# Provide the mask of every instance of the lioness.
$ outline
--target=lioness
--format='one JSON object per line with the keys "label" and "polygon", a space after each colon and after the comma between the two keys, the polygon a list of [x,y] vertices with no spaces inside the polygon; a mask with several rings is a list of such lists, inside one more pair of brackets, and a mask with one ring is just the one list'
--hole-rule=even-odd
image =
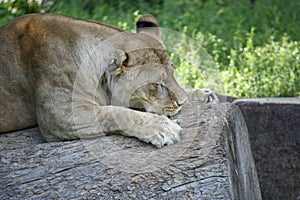
{"label": "lioness", "polygon": [[82,20],[53,14],[31,14],[16,19],[0,28],[0,133],[22,129],[38,125],[43,137],[47,142],[97,137],[112,133],[120,133],[127,136],[132,136],[158,147],[172,144],[180,139],[181,127],[166,116],[176,115],[187,98],[185,91],[181,88],[173,77],[174,65],[169,59],[165,51],[157,21],[152,15],[145,15],[136,22],[137,33],[130,33],[116,27],[93,21]]}

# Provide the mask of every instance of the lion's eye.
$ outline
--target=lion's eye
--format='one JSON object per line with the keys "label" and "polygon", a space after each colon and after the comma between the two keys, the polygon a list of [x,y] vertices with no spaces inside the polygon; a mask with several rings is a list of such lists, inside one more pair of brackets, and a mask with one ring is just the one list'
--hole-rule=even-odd
{"label": "lion's eye", "polygon": [[154,93],[157,89],[157,85],[153,84],[150,84],[149,86],[149,90],[152,91],[154,91]]}
{"label": "lion's eye", "polygon": [[150,84],[148,88],[149,90],[152,94],[153,95],[161,94],[163,91],[163,86],[159,84]]}

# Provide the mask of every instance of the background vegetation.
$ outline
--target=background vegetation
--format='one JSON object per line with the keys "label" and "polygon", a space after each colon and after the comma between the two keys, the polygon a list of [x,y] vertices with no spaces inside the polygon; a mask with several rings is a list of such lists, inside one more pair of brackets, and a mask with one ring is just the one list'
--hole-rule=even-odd
{"label": "background vegetation", "polygon": [[[294,0],[188,0],[155,0],[145,1],[139,0],[135,1],[131,0],[114,1],[104,0],[0,0],[0,25],[1,25],[18,16],[34,12],[49,12],[82,18],[97,20],[116,25],[128,30],[133,29],[136,18],[142,14],[150,13],[156,16],[160,22],[161,27],[178,31],[186,34],[198,42],[211,56],[215,62],[221,82],[226,94],[237,97],[263,97],[286,96],[299,96],[300,90],[300,56],[299,49],[300,27],[300,0]],[[207,86],[203,83],[203,77],[187,63],[173,56],[176,62],[180,64],[177,74],[185,84],[195,87]]]}

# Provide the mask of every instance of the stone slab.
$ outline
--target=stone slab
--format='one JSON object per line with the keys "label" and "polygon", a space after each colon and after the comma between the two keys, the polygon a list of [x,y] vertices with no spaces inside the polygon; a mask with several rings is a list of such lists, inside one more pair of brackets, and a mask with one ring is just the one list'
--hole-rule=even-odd
{"label": "stone slab", "polygon": [[295,199],[300,198],[300,98],[264,98],[260,99],[243,99],[235,100],[234,103],[240,107],[248,127],[250,142],[258,174],[262,195],[263,199],[281,200],[282,199]]}

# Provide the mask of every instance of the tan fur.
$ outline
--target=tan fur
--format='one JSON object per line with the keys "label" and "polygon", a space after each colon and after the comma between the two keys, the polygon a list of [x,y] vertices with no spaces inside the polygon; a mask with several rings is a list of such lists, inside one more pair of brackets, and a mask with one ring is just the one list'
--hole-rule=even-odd
{"label": "tan fur", "polygon": [[[85,138],[91,138],[113,133],[120,133],[124,135],[136,137],[143,141],[151,143],[159,147],[173,143],[179,140],[180,126],[165,116],[176,114],[187,97],[183,89],[178,85],[173,76],[174,69],[159,38],[161,34],[158,28],[154,31],[145,29],[137,33],[129,33],[115,27],[97,22],[82,20],[51,14],[31,14],[17,19],[0,28],[0,133],[31,127],[38,125],[44,138],[47,142]],[[142,19],[158,22],[153,16],[147,16]],[[135,110],[144,110],[148,112],[141,112]]]}

